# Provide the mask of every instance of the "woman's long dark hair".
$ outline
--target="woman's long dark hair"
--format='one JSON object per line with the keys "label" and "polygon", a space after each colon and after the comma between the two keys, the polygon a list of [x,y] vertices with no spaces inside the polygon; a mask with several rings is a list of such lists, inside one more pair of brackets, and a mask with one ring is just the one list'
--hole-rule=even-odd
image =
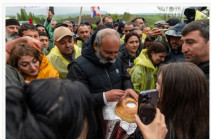
{"label": "woman's long dark hair", "polygon": [[152,55],[151,54],[152,52],[157,53],[167,52],[168,54],[169,49],[168,45],[166,45],[168,44],[162,41],[157,41],[159,40],[151,42],[150,46],[147,48],[147,54],[150,60],[152,61]]}
{"label": "woman's long dark hair", "polygon": [[[67,79],[63,80],[57,79],[42,79],[40,80],[34,80],[28,85],[23,89],[19,89],[12,87],[7,88],[7,116],[12,114],[21,116],[15,116],[14,120],[7,119],[7,136],[12,135],[11,132],[16,131],[15,137],[23,139],[27,137],[31,139],[35,138],[44,139],[77,139],[80,135],[83,129],[84,122],[86,121],[88,124],[88,130],[91,134],[95,129],[96,125],[95,120],[93,109],[93,104],[91,96],[89,90],[82,83],[75,81],[71,81]],[[14,105],[16,103],[15,107],[19,107],[15,114],[12,111],[10,106]],[[13,120],[17,123],[15,127],[10,125]],[[20,95],[19,99],[15,99],[16,95]],[[15,118],[20,117],[22,118]]]}
{"label": "woman's long dark hair", "polygon": [[[179,139],[203,139],[208,134],[209,124],[209,95],[208,84],[205,77],[204,73],[196,65],[186,62],[188,63],[173,63],[161,66],[158,72],[158,77],[160,74],[162,78],[160,107],[161,111],[169,122],[170,123],[170,127],[174,132]],[[168,132],[172,133],[171,131]]]}

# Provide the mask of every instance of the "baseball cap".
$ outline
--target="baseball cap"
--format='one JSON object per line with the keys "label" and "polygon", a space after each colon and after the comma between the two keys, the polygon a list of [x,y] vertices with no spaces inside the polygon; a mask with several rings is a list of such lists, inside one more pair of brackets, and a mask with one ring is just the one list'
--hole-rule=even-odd
{"label": "baseball cap", "polygon": [[54,36],[54,41],[60,41],[63,37],[67,36],[71,36],[72,38],[73,35],[69,28],[65,27],[61,27],[63,26],[57,28],[54,30],[54,34],[53,38]]}
{"label": "baseball cap", "polygon": [[164,26],[169,24],[164,21],[158,21],[157,22],[156,21],[154,25],[155,27],[159,27]]}

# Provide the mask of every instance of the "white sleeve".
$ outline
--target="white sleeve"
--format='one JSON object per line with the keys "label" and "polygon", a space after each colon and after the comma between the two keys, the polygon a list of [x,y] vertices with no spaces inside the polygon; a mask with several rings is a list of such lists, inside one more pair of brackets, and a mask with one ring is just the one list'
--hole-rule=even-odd
{"label": "white sleeve", "polygon": [[107,106],[108,103],[105,96],[105,92],[103,92],[103,94],[104,104]]}

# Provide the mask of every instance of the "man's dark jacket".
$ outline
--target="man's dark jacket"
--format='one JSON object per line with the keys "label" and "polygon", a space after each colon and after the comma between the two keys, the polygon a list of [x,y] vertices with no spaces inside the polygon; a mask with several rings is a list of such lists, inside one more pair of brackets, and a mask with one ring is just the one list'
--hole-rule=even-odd
{"label": "man's dark jacket", "polygon": [[112,89],[120,89],[124,90],[130,88],[134,89],[133,88],[132,82],[131,82],[129,74],[124,70],[123,63],[120,58],[117,57],[115,63],[101,64],[95,53],[93,46],[93,43],[94,39],[92,35],[90,38],[83,43],[82,50],[82,55],[80,56],[68,66],[69,70],[67,77],[69,79],[73,80],[77,80],[85,84],[89,89],[93,97],[95,104],[95,112],[98,128],[97,126],[97,131],[95,136],[91,138],[95,138],[98,139],[103,138],[102,135],[103,134],[102,130],[102,126],[100,123],[100,117],[98,113],[102,108],[104,106],[103,93]]}
{"label": "man's dark jacket", "polygon": [[209,82],[209,61],[205,61],[207,62],[203,62],[199,64],[198,65],[198,66],[204,73],[208,82]]}
{"label": "man's dark jacket", "polygon": [[101,107],[104,106],[103,95],[103,93],[112,89],[120,89],[124,90],[129,88],[133,88],[132,82],[131,82],[129,74],[125,71],[123,67],[123,63],[120,58],[116,57],[116,62],[114,63],[101,64],[95,53],[93,46],[93,43],[92,43],[94,39],[91,37],[86,41],[84,42],[82,50],[82,55],[80,56],[67,67],[69,67],[69,71],[67,77],[68,79],[81,81],[83,83],[88,87],[95,100],[96,105]]}

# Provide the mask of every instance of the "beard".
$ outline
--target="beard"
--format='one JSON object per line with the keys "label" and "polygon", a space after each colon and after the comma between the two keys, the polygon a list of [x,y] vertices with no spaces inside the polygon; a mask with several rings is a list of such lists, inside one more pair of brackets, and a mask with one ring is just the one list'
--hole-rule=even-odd
{"label": "beard", "polygon": [[116,59],[116,58],[112,60],[105,58],[100,52],[100,50],[99,47],[95,53],[98,58],[100,62],[100,63],[104,64],[111,63],[115,63]]}
{"label": "beard", "polygon": [[17,32],[12,33],[8,33],[6,30],[6,39],[8,43],[9,41],[17,39],[19,37],[17,33]]}
{"label": "beard", "polygon": [[181,50],[181,46],[179,44],[175,43],[173,43],[172,45],[171,43],[172,50],[176,51],[180,51]]}

